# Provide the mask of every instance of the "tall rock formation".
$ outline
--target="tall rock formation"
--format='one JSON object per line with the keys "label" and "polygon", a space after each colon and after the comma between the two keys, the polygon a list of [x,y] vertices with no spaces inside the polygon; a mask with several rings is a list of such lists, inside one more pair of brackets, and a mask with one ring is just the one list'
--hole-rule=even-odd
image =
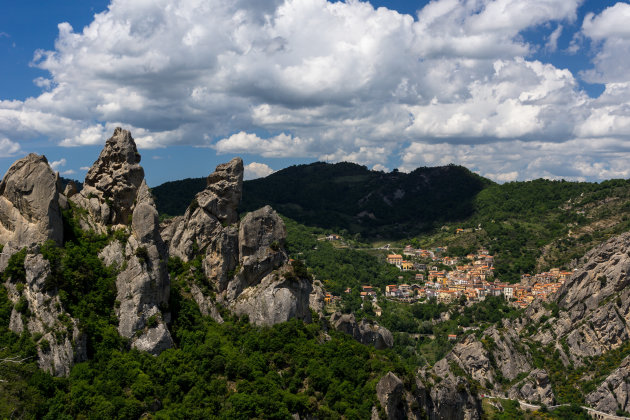
{"label": "tall rock formation", "polygon": [[167,306],[170,292],[170,282],[166,265],[168,250],[160,235],[157,210],[144,178],[144,170],[139,164],[141,158],[129,131],[117,127],[112,137],[108,139],[99,157],[86,176],[83,188],[80,193],[72,195],[69,199],[77,206],[87,211],[79,216],[82,227],[99,233],[121,229],[129,235],[125,244],[113,240],[101,253],[101,257],[107,265],[115,265],[120,271],[116,280],[118,306],[116,312],[119,319],[118,331],[122,336],[130,339],[132,347],[155,354],[172,347],[173,343],[165,322],[168,317],[161,309]]}
{"label": "tall rock formation", "polygon": [[54,240],[57,244],[61,244],[63,240],[63,226],[61,212],[59,206],[59,189],[58,178],[50,167],[46,158],[35,154],[31,154],[15,162],[9,169],[0,183],[0,243],[3,247],[0,257],[0,271],[4,270],[11,255],[25,247],[31,251],[41,244],[48,240]]}
{"label": "tall rock formation", "polygon": [[25,330],[33,335],[38,343],[38,363],[40,368],[56,376],[67,376],[73,364],[86,360],[86,337],[79,329],[78,322],[62,309],[61,301],[55,291],[46,287],[46,281],[51,274],[50,263],[39,254],[27,254],[24,262],[25,272],[25,284],[10,278],[5,284],[9,298],[16,304],[12,311],[9,329],[18,334]]}
{"label": "tall rock formation", "polygon": [[[184,215],[176,218],[164,227],[162,234],[169,246],[170,255],[178,257],[187,262],[200,257],[206,280],[205,284],[191,286],[191,291],[201,310],[219,320],[214,304],[218,302],[240,315],[247,315],[251,322],[261,325],[272,325],[295,317],[310,321],[309,296],[312,291],[312,282],[301,273],[297,276],[284,250],[286,229],[280,217],[268,206],[248,214],[239,223],[237,209],[242,195],[243,165],[241,158],[236,158],[227,163],[217,166],[215,172],[208,176],[206,189],[197,194]],[[215,295],[215,301],[204,289]]]}
{"label": "tall rock formation", "polygon": [[113,136],[107,140],[104,148],[96,161],[87,173],[82,191],[71,198],[74,203],[88,211],[88,215],[81,219],[82,227],[86,230],[91,229],[99,233],[104,233],[108,225],[123,227],[130,224],[138,190],[144,179],[144,169],[139,165],[141,158],[130,132],[119,127],[114,130]]}
{"label": "tall rock formation", "polygon": [[0,183],[0,243],[3,247],[0,257],[0,271],[6,270],[10,256],[21,257],[12,264],[23,264],[25,276],[21,279],[11,274],[5,283],[9,298],[14,303],[9,328],[18,334],[26,330],[38,338],[38,363],[41,368],[55,375],[62,376],[68,374],[73,363],[86,359],[84,335],[79,331],[77,321],[62,309],[59,298],[54,290],[46,289],[46,282],[51,273],[49,262],[43,258],[39,251],[41,245],[50,239],[60,246],[63,241],[63,224],[59,201],[61,196],[58,176],[51,169],[46,158],[35,154],[30,154],[12,164]]}

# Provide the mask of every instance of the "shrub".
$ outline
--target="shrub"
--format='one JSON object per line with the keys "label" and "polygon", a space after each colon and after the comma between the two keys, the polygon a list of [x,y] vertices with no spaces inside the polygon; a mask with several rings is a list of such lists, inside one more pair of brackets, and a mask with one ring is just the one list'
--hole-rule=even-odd
{"label": "shrub", "polygon": [[149,256],[147,248],[143,246],[141,246],[136,249],[134,254],[140,261],[142,263],[148,264],[149,262]]}
{"label": "shrub", "polygon": [[44,353],[48,353],[51,349],[51,347],[49,341],[45,339],[42,339],[39,344],[39,346],[42,352]]}
{"label": "shrub", "polygon": [[27,252],[27,248],[23,248],[23,249],[19,251],[12,255],[9,259],[8,264],[3,274],[3,280],[11,279],[12,282],[24,282],[26,279],[24,263]]}
{"label": "shrub", "polygon": [[159,315],[155,314],[153,315],[147,319],[146,324],[148,328],[153,328],[157,327],[158,323],[158,316]]}

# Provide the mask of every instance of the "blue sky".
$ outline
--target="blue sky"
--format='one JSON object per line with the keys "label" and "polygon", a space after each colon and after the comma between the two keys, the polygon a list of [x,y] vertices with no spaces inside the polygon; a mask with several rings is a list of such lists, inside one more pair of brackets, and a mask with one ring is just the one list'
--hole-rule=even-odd
{"label": "blue sky", "polygon": [[82,179],[115,126],[130,128],[138,143],[149,184],[210,173],[217,164],[239,154],[246,160],[248,177],[260,176],[293,164],[324,160],[331,162],[349,160],[380,170],[458,163],[499,182],[545,177],[596,181],[630,177],[630,73],[630,6],[627,1],[523,0],[348,1],[331,3],[324,0],[213,1],[181,0],[130,1],[67,0],[52,2],[26,0],[3,3],[0,23],[0,174],[27,152],[45,154],[56,169],[68,177]]}

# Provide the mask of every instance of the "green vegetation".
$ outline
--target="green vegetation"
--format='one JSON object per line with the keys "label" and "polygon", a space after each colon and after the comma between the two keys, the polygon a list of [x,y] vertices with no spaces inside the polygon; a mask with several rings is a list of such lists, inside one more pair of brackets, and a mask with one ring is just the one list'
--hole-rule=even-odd
{"label": "green vegetation", "polygon": [[[303,224],[339,231],[344,229],[353,234],[359,233],[367,237],[404,237],[429,230],[444,222],[464,219],[473,214],[473,200],[476,194],[492,182],[479,176],[460,166],[452,165],[434,168],[419,168],[408,174],[395,171],[388,173],[369,170],[363,166],[347,162],[332,164],[318,162],[314,164],[291,166],[264,178],[244,182],[241,211],[252,211],[269,204],[278,212]],[[160,214],[174,215],[183,214],[193,197],[207,185],[204,177],[166,183],[152,189]],[[364,216],[356,216],[365,211]]]}

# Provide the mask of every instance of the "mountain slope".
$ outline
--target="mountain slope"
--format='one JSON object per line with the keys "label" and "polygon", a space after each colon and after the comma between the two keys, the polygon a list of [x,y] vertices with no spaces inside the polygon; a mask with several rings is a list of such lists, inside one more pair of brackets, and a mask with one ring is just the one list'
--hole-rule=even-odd
{"label": "mountain slope", "polygon": [[[419,168],[408,174],[395,171],[388,173],[369,170],[363,166],[346,162],[331,164],[319,162],[307,165],[290,166],[265,178],[244,182],[242,211],[251,211],[267,204],[272,205],[278,212],[303,224],[337,230],[344,230],[370,237],[405,237],[429,230],[444,222],[466,219],[473,214],[473,199],[482,190],[493,183],[460,166],[453,165],[429,168]],[[172,215],[181,214],[192,197],[203,185],[203,179],[188,179],[161,185],[153,189],[160,213]]]}

